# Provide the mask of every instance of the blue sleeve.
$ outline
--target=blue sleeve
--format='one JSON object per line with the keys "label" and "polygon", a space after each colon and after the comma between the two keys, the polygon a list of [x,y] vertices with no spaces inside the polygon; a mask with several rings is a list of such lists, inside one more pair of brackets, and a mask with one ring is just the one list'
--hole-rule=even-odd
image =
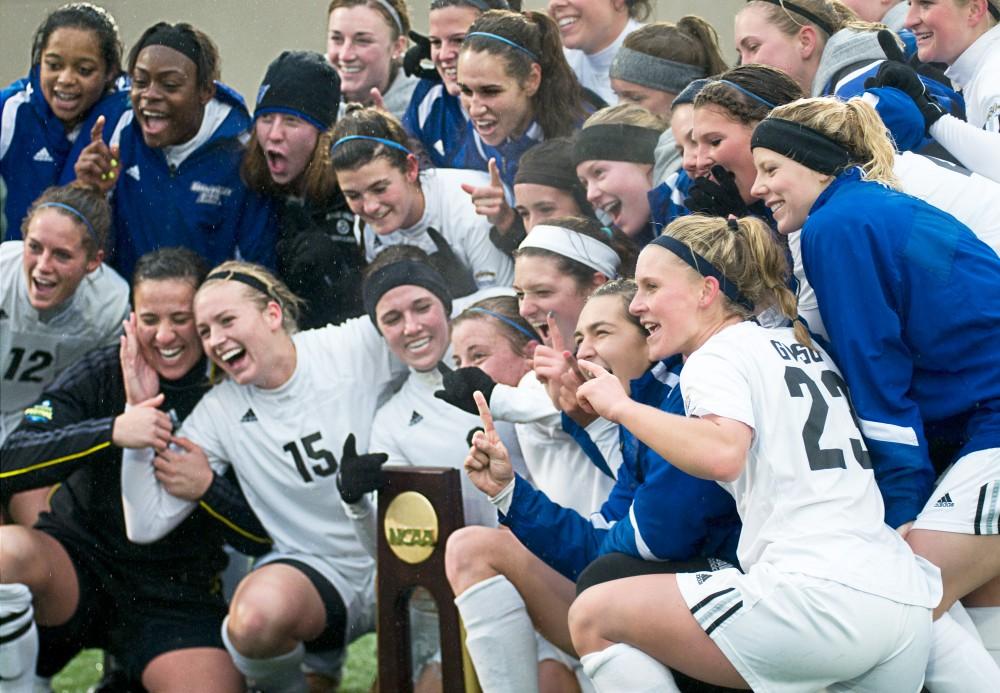
{"label": "blue sleeve", "polygon": [[276,247],[278,230],[277,211],[273,203],[268,199],[244,188],[244,201],[237,228],[237,246],[241,259],[261,264],[272,270],[276,265]]}
{"label": "blue sleeve", "polygon": [[[802,235],[803,264],[809,281],[815,291],[823,321],[827,327],[834,356],[850,388],[852,400],[870,452],[873,469],[885,503],[887,523],[894,528],[914,519],[931,493],[935,477],[927,449],[920,411],[911,396],[914,357],[905,341],[901,312],[905,297],[900,295],[903,279],[899,265],[902,254],[893,249],[885,229],[874,228],[867,218],[891,218],[900,229],[913,223],[903,208],[879,210],[865,208],[864,213],[851,213],[844,198],[838,202],[844,214],[815,215],[808,220]],[[845,282],[845,270],[850,272],[850,280]]]}

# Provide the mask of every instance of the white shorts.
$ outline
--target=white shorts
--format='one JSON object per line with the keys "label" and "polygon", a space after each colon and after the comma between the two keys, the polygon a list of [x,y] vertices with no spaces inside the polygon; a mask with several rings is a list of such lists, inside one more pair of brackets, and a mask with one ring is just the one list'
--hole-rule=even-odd
{"label": "white shorts", "polygon": [[973,452],[960,458],[942,474],[931,497],[914,522],[913,528],[965,534],[986,535],[1000,535],[1000,447]]}
{"label": "white shorts", "polygon": [[676,574],[678,587],[696,620],[755,692],[810,693],[818,690],[880,692],[890,690],[905,693],[920,691],[931,641],[931,609],[905,605],[833,582],[799,574],[782,573],[768,563],[757,563],[744,575],[737,570]]}

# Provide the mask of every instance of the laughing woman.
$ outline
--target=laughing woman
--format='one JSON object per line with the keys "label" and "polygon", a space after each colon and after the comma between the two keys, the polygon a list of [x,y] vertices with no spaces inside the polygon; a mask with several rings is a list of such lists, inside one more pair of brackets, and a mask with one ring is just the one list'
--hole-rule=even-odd
{"label": "laughing woman", "polygon": [[398,120],[383,111],[353,106],[335,127],[331,159],[343,193],[356,216],[355,231],[368,263],[389,245],[416,245],[430,255],[430,261],[445,278],[453,297],[465,296],[481,288],[510,285],[513,275],[512,260],[490,242],[490,222],[477,214],[459,189],[461,185],[482,186],[490,180],[482,173],[453,169],[432,169],[421,172],[418,159],[408,147],[406,134]]}
{"label": "laughing woman", "polygon": [[271,197],[278,208],[277,266],[280,277],[305,303],[300,321],[303,329],[338,323],[361,314],[360,275],[363,259],[353,236],[354,216],[344,198],[328,158],[340,95],[340,81],[336,72],[319,53],[283,52],[269,67],[259,90],[253,130],[242,164],[242,178],[252,190]]}
{"label": "laughing woman", "polygon": [[116,123],[107,143],[96,126],[89,134],[91,139],[75,166],[77,181],[103,192],[114,191],[112,202],[115,233],[110,263],[124,276],[130,276],[137,257],[162,246],[185,246],[197,252],[212,265],[236,255],[267,265],[273,264],[275,237],[273,213],[267,201],[248,190],[240,178],[239,168],[244,148],[241,139],[251,123],[241,96],[219,82],[220,60],[215,44],[204,33],[185,23],[173,25],[161,22],[147,29],[132,48],[128,59],[132,107]]}
{"label": "laughing woman", "polygon": [[[398,118],[402,118],[411,100],[418,79],[403,72],[401,62],[410,28],[410,19],[406,4],[400,0],[331,0],[328,9],[327,59],[341,77],[344,105],[351,102],[373,105],[380,99],[385,108]],[[378,91],[377,98],[372,91]]]}

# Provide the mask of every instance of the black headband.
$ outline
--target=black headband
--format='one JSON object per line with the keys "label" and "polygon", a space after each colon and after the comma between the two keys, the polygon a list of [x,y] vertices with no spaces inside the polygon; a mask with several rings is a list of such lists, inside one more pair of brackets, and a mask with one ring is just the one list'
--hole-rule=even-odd
{"label": "black headband", "polygon": [[582,187],[576,175],[572,154],[571,143],[565,139],[560,140],[549,140],[536,145],[521,158],[514,179],[514,184],[538,184],[566,191],[574,191]]}
{"label": "black headband", "polygon": [[138,50],[153,45],[162,45],[175,50],[186,56],[197,65],[202,55],[202,49],[192,33],[161,21],[144,39]]}
{"label": "black headband", "polygon": [[773,151],[822,174],[831,175],[837,174],[850,166],[854,159],[849,150],[820,132],[799,123],[777,118],[766,118],[757,125],[751,137],[751,149],[762,147]]}
{"label": "black headband", "polygon": [[654,239],[652,243],[673,253],[705,278],[709,276],[716,278],[723,294],[735,303],[743,307],[750,312],[754,312],[754,304],[741,293],[734,283],[729,280],[723,273],[705,258],[677,239],[670,236],[663,235]]}
{"label": "black headband", "polygon": [[827,21],[822,19],[812,12],[795,3],[784,0],[760,0],[778,6],[789,11],[795,12],[813,23],[828,34],[832,36],[836,31]]}
{"label": "black headband", "polygon": [[229,281],[236,281],[244,284],[256,290],[265,295],[268,299],[281,305],[281,301],[276,298],[262,281],[255,277],[249,274],[232,270],[225,270],[211,273],[206,277],[205,282],[214,280]]}
{"label": "black headband", "polygon": [[655,163],[655,149],[661,133],[654,129],[632,125],[620,124],[599,124],[584,128],[577,133],[573,145],[573,156],[574,166],[586,161],[598,160],[617,161],[651,164]]}
{"label": "black headband", "polygon": [[383,295],[394,288],[401,286],[411,285],[423,287],[438,297],[444,305],[446,316],[450,316],[452,307],[451,294],[445,281],[438,271],[425,262],[410,260],[401,260],[379,268],[366,277],[362,287],[362,293],[364,308],[377,329],[376,306]]}

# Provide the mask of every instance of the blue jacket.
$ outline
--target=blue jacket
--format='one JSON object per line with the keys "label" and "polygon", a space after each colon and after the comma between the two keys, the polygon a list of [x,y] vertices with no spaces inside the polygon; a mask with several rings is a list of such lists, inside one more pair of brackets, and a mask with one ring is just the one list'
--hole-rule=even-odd
{"label": "blue jacket", "polygon": [[[688,560],[695,557],[717,557],[737,565],[736,548],[741,526],[732,497],[715,482],[695,478],[674,467],[621,426],[620,431],[623,456],[616,483],[600,511],[588,519],[553,502],[523,479],[518,477],[508,513],[499,515],[501,523],[509,527],[525,546],[554,569],[574,581],[585,567],[601,554],[619,552],[647,560]],[[665,411],[683,415],[684,411],[679,383],[680,359],[674,358],[652,368],[631,384],[633,399]]]}
{"label": "blue jacket", "polygon": [[831,353],[847,381],[885,503],[887,523],[895,527],[914,519],[929,497],[935,478],[927,443],[944,444],[961,455],[1000,445],[1000,359],[997,352],[1000,333],[1000,257],[954,217],[916,198],[861,179],[858,168],[840,174],[815,201],[801,234],[802,263],[829,334]]}
{"label": "blue jacket", "polygon": [[647,193],[651,212],[651,220],[656,229],[656,236],[662,235],[664,229],[674,220],[690,213],[684,206],[684,199],[688,196],[690,188],[694,181],[689,176],[685,170],[681,169],[672,174],[664,181]]}
{"label": "blue jacket", "polygon": [[126,113],[116,129],[120,151],[119,179],[113,192],[115,238],[111,263],[122,276],[130,279],[136,260],[145,253],[164,246],[185,246],[199,253],[212,266],[235,256],[270,267],[274,267],[276,234],[276,215],[271,201],[248,190],[240,178],[239,169],[244,150],[243,137],[251,122],[242,98],[226,86],[217,83],[216,100],[232,109],[205,143],[174,168],[169,166],[162,150],[150,148],[144,143],[140,127],[133,121],[131,112]]}
{"label": "blue jacket", "polygon": [[0,93],[0,173],[6,185],[7,192],[3,212],[6,218],[7,232],[3,240],[21,240],[21,224],[32,202],[48,187],[68,183],[75,179],[74,166],[80,153],[90,142],[90,132],[96,119],[103,114],[106,119],[104,130],[105,138],[109,137],[118,118],[129,108],[128,91],[122,79],[114,91],[103,96],[90,110],[79,127],[75,142],[69,140],[63,123],[53,113],[42,93],[39,82],[39,67],[35,66],[28,77],[14,82]]}
{"label": "blue jacket", "polygon": [[461,168],[488,171],[488,160],[495,157],[501,179],[508,190],[512,190],[520,158],[530,148],[544,140],[541,126],[533,121],[524,134],[513,140],[508,140],[496,147],[486,144],[475,129],[470,119],[466,124],[465,131],[451,164],[454,168]]}
{"label": "blue jacket", "polygon": [[467,117],[462,109],[459,97],[449,95],[440,81],[425,79],[421,79],[415,89],[402,121],[403,126],[409,134],[422,143],[425,152],[435,167],[444,168],[464,168],[454,164],[452,160],[457,154],[466,135]]}

